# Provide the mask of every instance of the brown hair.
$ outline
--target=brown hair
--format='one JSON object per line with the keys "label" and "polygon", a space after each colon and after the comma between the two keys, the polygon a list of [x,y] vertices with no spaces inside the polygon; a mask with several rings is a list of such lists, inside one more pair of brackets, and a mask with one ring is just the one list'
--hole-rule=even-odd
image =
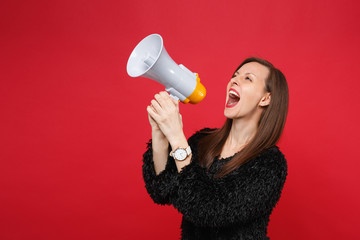
{"label": "brown hair", "polygon": [[[251,62],[256,62],[266,66],[269,70],[269,74],[265,82],[265,91],[271,93],[271,100],[269,105],[265,106],[258,123],[258,128],[256,134],[242,150],[236,154],[230,161],[225,164],[215,176],[216,177],[223,177],[265,150],[275,145],[279,140],[284,128],[288,111],[289,98],[288,87],[285,77],[281,71],[277,69],[269,62],[263,59],[251,57],[244,60],[235,71],[235,72],[245,64]],[[199,163],[203,166],[209,168],[213,162],[216,156],[219,156],[231,129],[233,119],[227,118],[224,124],[221,128],[208,132],[209,134],[199,140],[198,145]]]}

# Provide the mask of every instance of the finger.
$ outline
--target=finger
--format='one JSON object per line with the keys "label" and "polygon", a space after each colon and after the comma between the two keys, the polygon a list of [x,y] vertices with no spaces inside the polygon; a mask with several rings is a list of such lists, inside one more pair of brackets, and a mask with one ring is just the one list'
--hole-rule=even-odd
{"label": "finger", "polygon": [[150,107],[152,106],[148,106],[147,109],[147,110],[149,114],[155,121],[156,122],[158,123],[159,119],[159,115]]}
{"label": "finger", "polygon": [[150,125],[153,127],[157,126],[158,128],[158,125],[156,121],[149,115],[151,114],[148,114],[148,117]]}
{"label": "finger", "polygon": [[173,97],[168,94],[167,94],[171,100],[172,102],[176,107],[179,112],[179,104],[180,100],[176,100],[175,97]]}
{"label": "finger", "polygon": [[159,103],[155,100],[153,100],[155,99],[151,100],[151,106],[156,113],[157,113],[161,112],[162,108]]}
{"label": "finger", "polygon": [[180,114],[179,113],[180,119],[181,128],[183,128],[183,126],[182,115]]}
{"label": "finger", "polygon": [[175,105],[177,110],[179,111],[179,105],[178,107],[179,103],[179,100],[177,100],[173,97],[168,94],[168,92],[164,91],[166,92],[161,92],[165,98],[171,100],[171,101],[173,104],[174,105]]}
{"label": "finger", "polygon": [[173,98],[172,98],[178,112],[179,112],[179,101],[181,100],[177,100]]}
{"label": "finger", "polygon": [[150,107],[151,107],[153,111],[157,113],[157,112],[153,106],[151,104]]}
{"label": "finger", "polygon": [[[149,112],[150,111],[147,111],[148,117],[150,121],[155,121],[151,116]],[[149,106],[148,105],[148,107],[149,107]],[[151,107],[151,106],[150,105],[150,107]]]}
{"label": "finger", "polygon": [[174,105],[178,105],[178,104],[180,100],[176,100],[175,98],[170,96],[171,99],[174,104]]}
{"label": "finger", "polygon": [[150,124],[154,123],[155,121],[151,116],[148,111],[148,117]]}
{"label": "finger", "polygon": [[156,100],[157,100],[162,107],[162,108],[167,109],[172,109],[170,108],[174,105],[171,102],[170,95],[165,91],[164,91],[160,92],[161,93],[155,95]]}

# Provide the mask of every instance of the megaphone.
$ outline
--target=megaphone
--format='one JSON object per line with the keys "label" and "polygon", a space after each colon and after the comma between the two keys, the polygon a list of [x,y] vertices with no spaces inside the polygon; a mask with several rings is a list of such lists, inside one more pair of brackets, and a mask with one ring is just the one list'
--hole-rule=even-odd
{"label": "megaphone", "polygon": [[156,81],[165,86],[165,90],[174,98],[184,103],[188,103],[189,102],[193,104],[200,102],[206,96],[206,88],[200,83],[200,79],[197,73],[194,73],[181,64],[180,65],[176,64],[168,54],[164,47],[162,37],[158,34],[151,34],[143,39],[135,48],[132,52],[127,63],[127,72],[130,77],[145,77]]}

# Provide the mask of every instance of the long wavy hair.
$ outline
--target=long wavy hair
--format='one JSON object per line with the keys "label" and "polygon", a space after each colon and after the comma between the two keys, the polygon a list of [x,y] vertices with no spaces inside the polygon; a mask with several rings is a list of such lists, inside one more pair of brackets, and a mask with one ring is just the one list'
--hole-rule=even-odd
{"label": "long wavy hair", "polygon": [[[220,178],[228,174],[267,149],[275,145],[280,138],[284,128],[288,112],[289,98],[288,85],[285,77],[281,71],[276,68],[269,62],[263,59],[255,57],[250,57],[243,61],[234,72],[234,73],[245,64],[251,62],[256,62],[266,66],[269,70],[269,74],[265,80],[265,91],[271,93],[271,97],[270,104],[264,107],[259,120],[256,134],[243,149],[239,152],[215,174],[215,178]],[[231,129],[233,120],[228,118],[227,119],[221,128],[208,132],[209,134],[199,140],[198,147],[199,161],[201,165],[206,167],[209,169],[215,158],[215,157],[219,156]]]}

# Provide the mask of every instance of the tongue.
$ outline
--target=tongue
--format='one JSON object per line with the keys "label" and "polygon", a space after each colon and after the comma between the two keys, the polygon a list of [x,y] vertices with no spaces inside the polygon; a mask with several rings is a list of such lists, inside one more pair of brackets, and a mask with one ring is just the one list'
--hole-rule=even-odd
{"label": "tongue", "polygon": [[241,99],[236,98],[229,97],[228,103],[226,104],[231,105],[235,104]]}

